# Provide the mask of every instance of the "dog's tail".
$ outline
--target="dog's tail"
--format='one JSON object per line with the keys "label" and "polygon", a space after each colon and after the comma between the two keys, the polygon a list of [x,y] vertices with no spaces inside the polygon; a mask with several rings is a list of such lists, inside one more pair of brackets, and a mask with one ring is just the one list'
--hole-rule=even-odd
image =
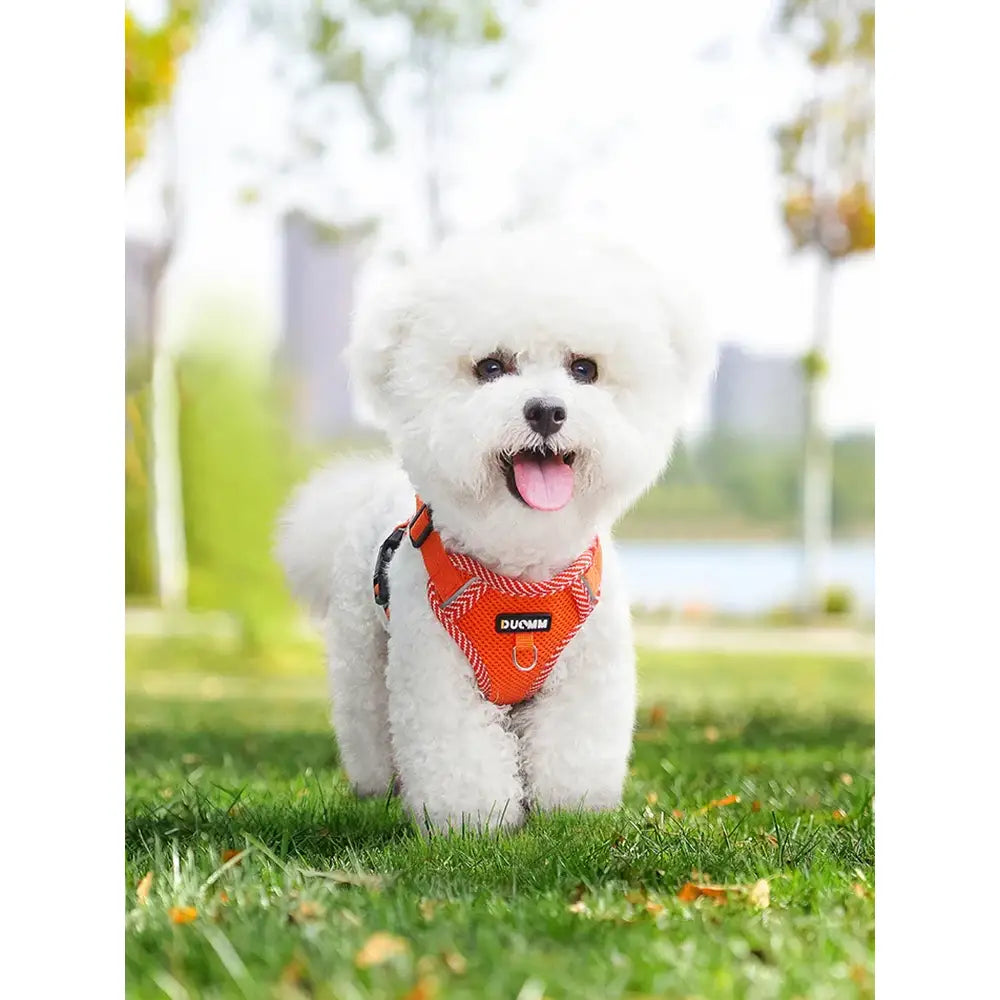
{"label": "dog's tail", "polygon": [[375,549],[387,532],[412,509],[413,489],[396,462],[377,456],[355,454],[318,470],[295,491],[279,516],[275,541],[275,556],[283,568],[292,594],[314,617],[323,618],[327,614],[335,587],[352,588],[370,581]]}

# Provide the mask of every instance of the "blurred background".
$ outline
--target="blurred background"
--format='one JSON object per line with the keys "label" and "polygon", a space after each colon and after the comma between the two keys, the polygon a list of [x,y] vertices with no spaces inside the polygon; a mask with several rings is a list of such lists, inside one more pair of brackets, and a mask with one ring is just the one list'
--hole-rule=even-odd
{"label": "blurred background", "polygon": [[270,552],[275,515],[294,484],[316,463],[338,452],[383,445],[352,421],[342,361],[356,281],[362,269],[407,260],[456,230],[563,218],[613,227],[700,301],[703,318],[722,345],[716,382],[701,411],[692,415],[667,474],[618,527],[642,644],[659,647],[736,644],[869,651],[874,610],[874,365],[873,5],[861,0],[712,0],[702,3],[565,0],[219,0],[201,3],[151,0],[126,7],[126,626],[131,635],[211,635],[246,649],[280,646],[305,634]]}

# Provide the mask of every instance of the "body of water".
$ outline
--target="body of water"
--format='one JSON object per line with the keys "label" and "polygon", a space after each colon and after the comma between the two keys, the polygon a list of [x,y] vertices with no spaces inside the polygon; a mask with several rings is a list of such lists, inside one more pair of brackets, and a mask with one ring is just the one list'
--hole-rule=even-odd
{"label": "body of water", "polygon": [[[796,542],[654,542],[620,541],[618,545],[633,606],[654,608],[666,606],[677,609],[690,605],[702,605],[714,611],[741,614],[761,613],[795,601],[801,577],[801,552]],[[870,541],[835,542],[829,553],[825,575],[827,584],[846,587],[853,595],[858,608],[869,613],[874,613],[875,581],[874,543]]]}

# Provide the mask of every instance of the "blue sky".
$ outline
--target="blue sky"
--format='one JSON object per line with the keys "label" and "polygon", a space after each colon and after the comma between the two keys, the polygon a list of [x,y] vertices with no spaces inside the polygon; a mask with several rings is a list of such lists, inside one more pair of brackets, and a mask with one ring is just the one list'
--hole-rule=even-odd
{"label": "blue sky", "polygon": [[[755,350],[791,353],[805,350],[811,330],[816,261],[790,255],[776,209],[778,196],[771,128],[797,106],[809,83],[797,57],[769,32],[773,5],[765,0],[714,0],[700,4],[632,0],[547,0],[516,26],[517,56],[508,84],[493,93],[462,98],[450,107],[445,160],[448,213],[463,227],[503,220],[529,192],[555,215],[605,224],[633,240],[679,285],[693,292],[714,335]],[[271,52],[266,41],[251,41],[231,16],[207,33],[185,64],[176,100],[180,171],[187,221],[167,291],[166,324],[171,339],[182,338],[206,293],[228,295],[258,313],[264,343],[276,335],[280,310],[276,199],[268,197],[253,207],[240,206],[235,194],[248,175],[232,152],[241,145],[267,150],[283,147],[288,100],[271,73]],[[377,159],[365,149],[363,124],[349,109],[338,122],[331,174],[318,199],[326,209],[374,211],[384,218],[382,249],[418,249],[424,240],[425,212],[417,180],[423,156],[419,129],[401,98],[390,110],[399,134],[392,153]],[[874,425],[876,295],[873,259],[843,264],[834,291],[832,367],[826,419],[837,430]],[[155,146],[149,162],[130,182],[126,197],[127,229],[136,233],[155,231],[158,152]]]}

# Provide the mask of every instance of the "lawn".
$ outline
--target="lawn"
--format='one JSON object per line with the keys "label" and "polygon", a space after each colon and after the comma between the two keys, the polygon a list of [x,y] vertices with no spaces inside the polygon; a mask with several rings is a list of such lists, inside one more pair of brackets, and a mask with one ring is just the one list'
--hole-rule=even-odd
{"label": "lawn", "polygon": [[[132,640],[127,649],[126,962],[129,997],[404,998],[735,998],[872,996],[874,979],[873,674],[871,662],[842,658],[642,652],[640,659],[642,703],[625,806],[617,814],[537,816],[514,835],[420,839],[410,827],[395,800],[356,802],[347,790],[327,724],[319,650],[305,643],[243,653],[192,641]],[[687,901],[677,896],[688,883],[734,887]]]}

